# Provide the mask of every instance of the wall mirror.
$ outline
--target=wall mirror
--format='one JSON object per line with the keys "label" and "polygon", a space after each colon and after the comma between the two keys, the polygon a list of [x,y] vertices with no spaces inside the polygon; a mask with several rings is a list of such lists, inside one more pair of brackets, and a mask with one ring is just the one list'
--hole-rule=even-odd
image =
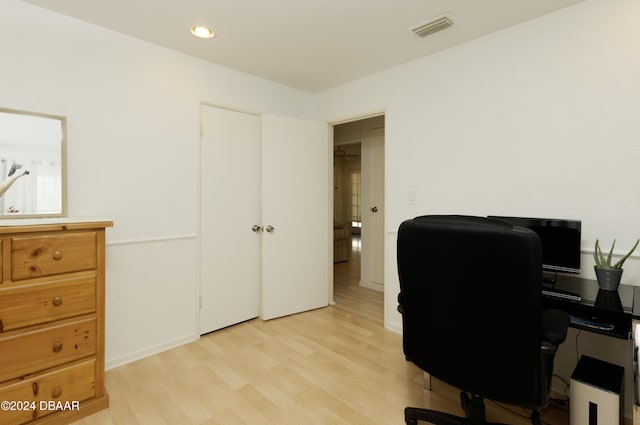
{"label": "wall mirror", "polygon": [[0,108],[0,218],[54,217],[66,215],[66,117]]}

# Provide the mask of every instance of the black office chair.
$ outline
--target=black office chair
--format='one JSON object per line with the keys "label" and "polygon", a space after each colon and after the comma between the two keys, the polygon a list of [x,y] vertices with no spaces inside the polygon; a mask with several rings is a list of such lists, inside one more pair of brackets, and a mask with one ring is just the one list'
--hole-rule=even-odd
{"label": "black office chair", "polygon": [[540,424],[538,409],[548,404],[554,357],[558,345],[565,339],[569,319],[565,311],[541,311],[541,286],[542,272],[540,240],[534,232],[499,220],[465,216],[422,216],[402,223],[398,231],[397,256],[400,285],[399,306],[403,322],[403,347],[406,358],[431,375],[462,390],[461,402],[467,418],[430,410],[407,407],[405,411],[405,424],[417,424],[419,420],[438,425],[486,424],[484,398],[532,409],[531,422]]}

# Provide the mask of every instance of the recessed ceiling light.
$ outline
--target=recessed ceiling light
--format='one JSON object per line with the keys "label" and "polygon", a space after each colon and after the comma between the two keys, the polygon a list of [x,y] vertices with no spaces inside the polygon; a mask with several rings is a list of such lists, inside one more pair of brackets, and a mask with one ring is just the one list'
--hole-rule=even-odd
{"label": "recessed ceiling light", "polygon": [[191,28],[191,33],[196,37],[205,39],[212,38],[214,35],[214,31],[209,28],[202,26],[195,26]]}

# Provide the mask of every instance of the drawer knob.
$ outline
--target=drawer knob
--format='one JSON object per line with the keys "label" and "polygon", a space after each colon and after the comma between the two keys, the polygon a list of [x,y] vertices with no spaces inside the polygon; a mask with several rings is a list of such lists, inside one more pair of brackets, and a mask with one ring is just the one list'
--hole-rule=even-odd
{"label": "drawer knob", "polygon": [[57,307],[61,305],[62,303],[62,298],[59,296],[57,296],[53,298],[53,306]]}
{"label": "drawer knob", "polygon": [[52,391],[52,396],[53,398],[57,398],[61,396],[62,392],[62,389],[59,387],[55,387]]}
{"label": "drawer knob", "polygon": [[62,259],[63,255],[64,254],[60,251],[55,251],[53,254],[53,259],[57,261],[61,259]]}
{"label": "drawer knob", "polygon": [[55,342],[53,346],[53,351],[54,353],[58,353],[63,349],[63,345],[62,342]]}

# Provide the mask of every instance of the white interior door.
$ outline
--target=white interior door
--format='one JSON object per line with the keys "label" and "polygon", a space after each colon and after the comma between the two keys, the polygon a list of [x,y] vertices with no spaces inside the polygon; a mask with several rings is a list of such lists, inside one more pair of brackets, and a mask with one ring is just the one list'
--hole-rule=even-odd
{"label": "white interior door", "polygon": [[371,129],[363,130],[363,141],[361,147],[362,183],[362,221],[361,238],[362,242],[361,261],[361,286],[380,291],[384,291],[384,222],[385,207],[384,194],[384,125]]}
{"label": "white interior door", "polygon": [[262,117],[263,221],[266,231],[263,235],[262,319],[266,320],[321,307],[328,305],[329,275],[329,236],[331,224],[329,212],[330,180],[329,176],[330,154],[328,124],[267,115]]}
{"label": "white interior door", "polygon": [[261,120],[258,116],[210,106],[201,105],[200,202],[200,334],[208,333],[258,316],[260,305],[260,268],[261,232],[252,232],[252,226],[261,224],[261,199],[260,192],[261,170],[260,146],[261,136]]}
{"label": "white interior door", "polygon": [[371,179],[370,192],[371,206],[370,210],[371,216],[371,259],[370,263],[371,271],[371,281],[375,284],[384,285],[384,216],[385,212],[384,207],[385,203],[384,194],[384,173],[385,169],[384,158],[384,129],[373,130],[371,139],[367,142],[369,146],[371,158]]}

